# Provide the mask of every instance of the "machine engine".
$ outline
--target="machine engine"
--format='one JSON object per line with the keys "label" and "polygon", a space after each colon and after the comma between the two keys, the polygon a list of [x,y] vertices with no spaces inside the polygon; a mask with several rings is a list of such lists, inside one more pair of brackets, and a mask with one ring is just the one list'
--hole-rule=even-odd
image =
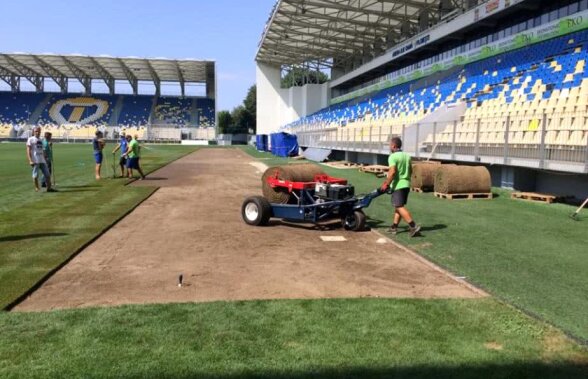
{"label": "machine engine", "polygon": [[321,199],[326,200],[345,200],[353,198],[355,194],[354,187],[351,185],[334,184],[328,183],[323,183],[317,182],[315,188],[315,196]]}

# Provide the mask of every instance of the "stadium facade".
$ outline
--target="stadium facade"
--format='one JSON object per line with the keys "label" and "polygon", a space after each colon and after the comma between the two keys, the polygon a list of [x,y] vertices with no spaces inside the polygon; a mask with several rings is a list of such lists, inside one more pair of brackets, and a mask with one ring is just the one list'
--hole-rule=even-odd
{"label": "stadium facade", "polygon": [[58,140],[83,140],[91,138],[99,128],[109,138],[116,138],[121,131],[138,135],[140,139],[174,141],[185,139],[212,140],[216,135],[216,63],[211,61],[128,58],[118,58],[102,56],[14,54],[0,54],[0,81],[4,83],[0,95],[0,139],[20,139],[28,137],[32,126],[41,125]]}
{"label": "stadium facade", "polygon": [[[418,158],[488,165],[495,186],[583,197],[588,196],[588,38],[588,1],[472,0],[404,0],[388,1],[282,0],[277,2],[265,27],[257,53],[258,135],[282,131],[296,134],[301,146],[333,150],[335,156],[364,163],[384,163],[389,141],[392,135],[403,136],[406,151]],[[309,84],[299,87],[281,88],[281,78],[292,66],[330,72],[331,80],[323,84]]]}

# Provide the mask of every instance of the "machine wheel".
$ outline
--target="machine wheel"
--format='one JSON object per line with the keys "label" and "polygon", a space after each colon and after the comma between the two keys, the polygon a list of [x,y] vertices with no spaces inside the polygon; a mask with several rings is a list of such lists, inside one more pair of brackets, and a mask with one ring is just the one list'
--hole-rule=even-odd
{"label": "machine wheel", "polygon": [[258,226],[263,226],[267,225],[270,218],[272,214],[272,209],[270,204],[267,199],[261,196],[252,196],[247,198],[246,198],[242,205],[241,211],[243,220],[249,225]]}
{"label": "machine wheel", "polygon": [[342,216],[342,221],[343,227],[347,230],[360,231],[365,229],[366,217],[362,210],[357,210],[353,212],[346,215]]}

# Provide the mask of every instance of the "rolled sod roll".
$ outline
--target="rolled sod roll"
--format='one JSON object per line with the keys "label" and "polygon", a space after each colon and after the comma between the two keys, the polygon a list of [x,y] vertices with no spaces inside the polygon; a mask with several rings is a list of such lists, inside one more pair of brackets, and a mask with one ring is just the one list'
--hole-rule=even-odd
{"label": "rolled sod roll", "polygon": [[279,188],[272,188],[266,180],[270,177],[277,177],[277,179],[298,182],[313,182],[315,175],[323,175],[325,174],[319,166],[312,164],[295,164],[291,165],[287,165],[271,167],[266,170],[262,177],[262,188],[263,196],[271,203],[285,204],[289,202],[290,198],[290,194],[287,189]]}
{"label": "rolled sod roll", "polygon": [[437,171],[435,175],[434,190],[439,193],[449,194],[482,193],[491,193],[491,179],[490,174],[487,168],[482,166],[468,166],[446,165],[442,165]]}
{"label": "rolled sod roll", "polygon": [[[411,186],[414,188],[418,188],[425,191],[429,190],[433,190],[435,182],[435,178],[437,171],[442,165],[438,163],[420,162],[415,162],[412,166]],[[454,166],[456,165],[450,164],[448,166]]]}

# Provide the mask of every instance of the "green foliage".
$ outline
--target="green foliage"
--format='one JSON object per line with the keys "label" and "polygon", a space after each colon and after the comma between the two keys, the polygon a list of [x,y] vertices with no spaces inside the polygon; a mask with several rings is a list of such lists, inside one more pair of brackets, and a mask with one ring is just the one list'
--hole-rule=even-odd
{"label": "green foliage", "polygon": [[245,99],[244,99],[243,104],[236,107],[230,113],[227,111],[223,111],[219,112],[219,125],[220,133],[225,134],[255,134],[256,130],[256,86],[252,85],[249,89]]}
{"label": "green foliage", "polygon": [[256,85],[252,85],[249,89],[245,99],[243,103],[244,106],[251,116],[253,120],[256,120],[257,116],[256,118],[257,102],[256,104],[257,96]]}
{"label": "green foliage", "polygon": [[225,110],[226,111],[220,111],[218,114],[218,123],[219,133],[222,134],[227,134],[229,129],[232,127],[233,121],[231,114],[231,113]]}
{"label": "green foliage", "polygon": [[311,70],[307,68],[293,67],[282,79],[281,84],[282,88],[287,88],[299,86],[302,86],[306,84],[321,84],[326,82],[329,80],[328,75],[320,71]]}
{"label": "green foliage", "polygon": [[374,377],[413,378],[585,378],[588,361],[587,354],[560,333],[490,299],[474,300],[414,300],[356,299],[352,300],[303,300],[133,306],[22,314],[0,314],[0,377],[179,378],[367,378]]}
{"label": "green foliage", "polygon": [[232,110],[231,114],[233,121],[233,126],[232,133],[237,134],[249,134],[250,130],[255,131],[255,121],[252,114],[243,106],[241,105]]}
{"label": "green foliage", "polygon": [[[77,250],[152,193],[154,188],[126,186],[127,179],[106,179],[97,182],[93,175],[94,165],[91,147],[85,144],[54,144],[55,172],[59,193],[35,193],[31,179],[30,166],[26,165],[24,143],[10,144],[0,144],[0,181],[5,184],[0,189],[0,308],[4,308],[29,289],[45,275],[66,260]],[[195,150],[193,147],[157,145],[142,149],[142,165],[145,172],[149,172],[179,157]],[[109,178],[112,174],[112,155],[107,154],[102,170],[103,176]]]}

